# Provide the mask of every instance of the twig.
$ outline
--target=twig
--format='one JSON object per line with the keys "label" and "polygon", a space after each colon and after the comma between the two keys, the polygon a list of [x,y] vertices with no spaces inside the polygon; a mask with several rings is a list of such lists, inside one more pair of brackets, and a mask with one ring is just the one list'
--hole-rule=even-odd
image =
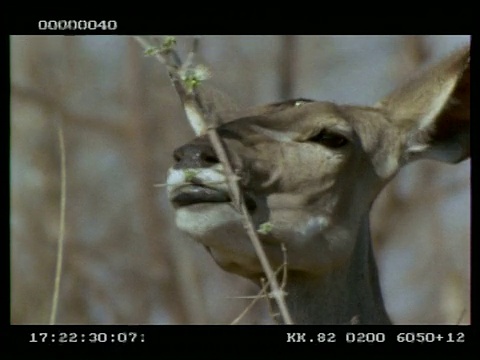
{"label": "twig", "polygon": [[[281,286],[280,287],[280,288],[283,292],[285,288],[287,283],[287,275],[288,271],[287,264],[287,252],[286,247],[284,243],[281,243],[281,248],[283,255],[283,263],[277,270],[275,274],[276,276],[279,272],[279,271],[283,269]],[[269,309],[269,313],[271,317],[274,321],[278,323],[278,317],[279,313],[274,312],[274,309],[270,301],[271,297],[267,292],[266,294],[267,304]],[[264,279],[262,278],[261,280],[263,285],[264,283]],[[266,285],[267,287],[269,283],[267,281]]]}
{"label": "twig", "polygon": [[279,286],[275,275],[270,264],[258,237],[254,225],[243,198],[238,182],[238,177],[235,175],[229,162],[222,144],[215,129],[209,129],[208,134],[213,147],[224,167],[228,182],[228,186],[232,195],[233,204],[242,215],[242,223],[249,237],[272,290],[271,293],[276,301],[285,324],[293,324],[292,320],[285,301],[285,293]]}
{"label": "twig", "polygon": [[268,283],[263,285],[261,289],[257,295],[253,297],[253,299],[248,305],[242,312],[242,313],[235,318],[230,324],[231,325],[236,325],[253,307],[256,303],[266,295],[261,295],[266,293],[265,292],[267,287],[268,287]]}
{"label": "twig", "polygon": [[[171,80],[183,104],[184,109],[192,127],[198,135],[202,134],[206,131],[208,137],[224,169],[233,206],[241,213],[243,225],[251,241],[272,290],[271,294],[276,301],[285,324],[291,324],[293,323],[286,304],[283,291],[279,286],[275,275],[271,267],[258,237],[254,226],[245,204],[242,193],[238,184],[238,177],[234,172],[229,160],[225,149],[214,127],[208,127],[204,117],[208,115],[202,106],[200,99],[196,91],[194,84],[189,85],[182,82],[182,78],[179,73],[180,70],[186,71],[177,53],[171,46],[166,46],[153,52],[156,59],[166,66]],[[147,51],[152,48],[146,40],[140,37],[134,37],[144,48]],[[192,51],[189,60],[193,59],[194,53],[198,47],[198,38],[194,42]],[[192,64],[187,64],[190,68]]]}
{"label": "twig", "polygon": [[[279,313],[274,312],[274,309],[270,300],[270,298],[271,298],[266,290],[264,290],[265,295],[267,303],[268,309],[270,316],[277,324],[279,323],[278,318]],[[264,286],[268,286],[268,282],[265,281],[265,278],[261,278],[261,281]]]}
{"label": "twig", "polygon": [[61,161],[61,190],[60,213],[59,236],[58,240],[57,257],[55,276],[53,297],[52,301],[52,305],[49,324],[54,325],[56,321],[59,294],[61,275],[61,271],[63,260],[63,249],[65,230],[65,220],[66,198],[66,160],[64,138],[62,127],[60,125],[58,129],[58,133]]}
{"label": "twig", "polygon": [[281,286],[284,290],[287,284],[287,279],[288,269],[287,265],[288,263],[287,254],[287,250],[286,246],[282,241],[281,245],[281,249],[283,254],[283,273]]}

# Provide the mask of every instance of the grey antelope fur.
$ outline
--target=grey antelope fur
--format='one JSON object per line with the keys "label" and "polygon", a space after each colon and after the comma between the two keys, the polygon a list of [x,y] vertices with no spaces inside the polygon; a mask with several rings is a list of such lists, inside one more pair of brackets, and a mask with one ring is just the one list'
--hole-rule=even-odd
{"label": "grey antelope fur", "polygon": [[[449,163],[457,163],[470,157],[470,51],[466,46],[411,80],[371,107],[345,105],[300,99],[271,104],[246,110],[233,118],[226,116],[217,130],[240,182],[247,206],[256,227],[267,222],[271,224],[271,230],[259,235],[268,258],[274,269],[284,263],[281,243],[285,244],[288,261],[288,280],[286,286],[286,301],[294,322],[300,324],[348,324],[354,321],[364,324],[391,324],[384,306],[369,232],[369,213],[373,202],[383,187],[392,179],[402,166],[419,159],[433,159]],[[223,168],[207,137],[203,135],[174,150],[175,163],[168,173],[168,196],[175,209],[176,225],[205,247],[218,265],[225,270],[247,278],[259,284],[264,272],[243,227],[240,215],[231,204]],[[186,180],[187,169],[194,176]]]}

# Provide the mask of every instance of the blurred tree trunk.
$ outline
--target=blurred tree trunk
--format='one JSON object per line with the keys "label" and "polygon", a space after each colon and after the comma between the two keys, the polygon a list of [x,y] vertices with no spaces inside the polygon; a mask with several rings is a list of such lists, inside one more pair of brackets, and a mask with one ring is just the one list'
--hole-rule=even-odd
{"label": "blurred tree trunk", "polygon": [[278,59],[279,77],[279,100],[287,100],[292,98],[293,96],[295,80],[295,65],[297,53],[297,39],[295,35],[282,35],[280,38],[280,51]]}

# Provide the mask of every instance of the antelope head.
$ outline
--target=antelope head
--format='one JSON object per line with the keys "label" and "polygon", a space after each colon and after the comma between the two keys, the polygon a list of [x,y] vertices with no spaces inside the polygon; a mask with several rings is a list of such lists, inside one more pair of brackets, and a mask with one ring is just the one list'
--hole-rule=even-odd
{"label": "antelope head", "polygon": [[[402,86],[372,107],[354,106],[300,99],[271,104],[250,109],[216,128],[240,183],[249,212],[256,228],[268,222],[270,228],[259,236],[273,268],[283,263],[281,244],[285,244],[288,262],[287,302],[296,323],[349,323],[355,316],[363,323],[390,323],[383,304],[369,233],[369,213],[373,202],[380,191],[405,164],[418,159],[433,159],[455,164],[469,157],[470,84],[469,49],[464,48]],[[223,167],[206,136],[201,136],[174,150],[175,163],[168,173],[168,196],[175,210],[177,226],[203,245],[221,268],[259,283],[263,270],[242,225],[241,216],[232,205]]]}

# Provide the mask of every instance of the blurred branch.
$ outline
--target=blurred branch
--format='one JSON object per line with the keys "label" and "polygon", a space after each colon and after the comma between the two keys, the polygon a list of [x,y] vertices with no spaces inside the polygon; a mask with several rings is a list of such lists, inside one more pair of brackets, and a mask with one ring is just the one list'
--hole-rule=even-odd
{"label": "blurred branch", "polygon": [[276,277],[268,260],[259,239],[247,208],[240,188],[238,184],[239,178],[234,172],[222,143],[213,125],[207,123],[208,113],[203,106],[196,90],[201,80],[193,64],[194,51],[198,46],[198,39],[194,40],[194,46],[188,57],[189,63],[181,63],[180,58],[174,49],[175,41],[170,37],[165,38],[160,47],[152,47],[147,40],[141,37],[135,38],[144,48],[146,53],[152,53],[156,59],[166,66],[171,80],[183,105],[188,118],[197,135],[206,132],[211,143],[224,169],[233,205],[241,214],[243,224],[255,250],[272,290],[271,293],[277,303],[284,322],[289,325],[293,323],[285,301],[285,294],[278,284]]}
{"label": "blurred branch", "polygon": [[12,84],[11,89],[13,96],[23,100],[35,102],[44,107],[58,111],[61,115],[63,119],[62,121],[64,125],[75,126],[82,127],[80,128],[101,132],[113,136],[124,137],[127,131],[127,127],[123,125],[116,119],[108,119],[104,117],[99,117],[80,115],[72,112],[68,110],[67,106],[58,101],[58,99],[34,88],[16,84]]}
{"label": "blurred branch", "polygon": [[58,240],[57,259],[56,266],[54,287],[50,320],[50,325],[54,325],[56,321],[57,310],[60,287],[61,273],[63,261],[63,250],[65,231],[65,222],[66,200],[66,161],[64,137],[61,125],[59,124],[58,133],[60,152],[61,174],[61,189],[60,212],[59,233]]}

